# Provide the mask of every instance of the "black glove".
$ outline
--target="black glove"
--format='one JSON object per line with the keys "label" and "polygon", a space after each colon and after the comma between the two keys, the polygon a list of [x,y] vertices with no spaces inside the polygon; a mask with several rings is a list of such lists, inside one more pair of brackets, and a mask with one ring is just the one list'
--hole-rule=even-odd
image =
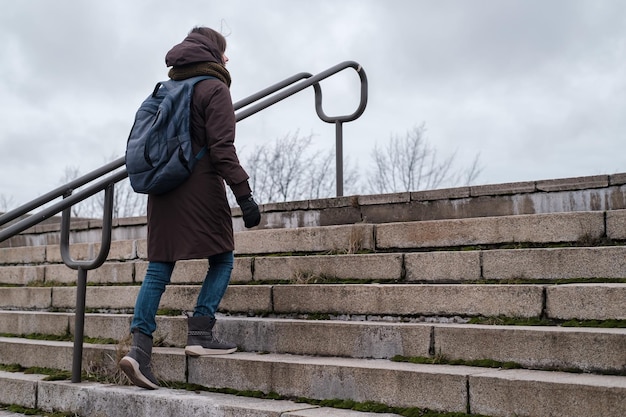
{"label": "black glove", "polygon": [[250,228],[257,226],[260,222],[261,216],[257,203],[253,199],[252,195],[248,195],[243,197],[237,198],[237,202],[241,208],[245,227]]}

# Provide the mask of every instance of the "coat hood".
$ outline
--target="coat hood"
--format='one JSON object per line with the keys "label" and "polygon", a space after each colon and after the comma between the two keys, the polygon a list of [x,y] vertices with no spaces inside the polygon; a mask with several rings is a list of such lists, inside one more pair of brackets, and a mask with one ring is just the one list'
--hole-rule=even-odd
{"label": "coat hood", "polygon": [[165,62],[168,67],[173,66],[181,66],[201,62],[214,62],[222,65],[222,54],[217,45],[213,44],[210,39],[198,33],[191,33],[180,43],[170,49],[165,58]]}

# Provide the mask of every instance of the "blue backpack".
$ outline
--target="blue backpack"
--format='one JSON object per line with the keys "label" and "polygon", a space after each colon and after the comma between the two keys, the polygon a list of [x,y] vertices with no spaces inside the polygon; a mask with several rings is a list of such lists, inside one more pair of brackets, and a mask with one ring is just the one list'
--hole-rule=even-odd
{"label": "blue backpack", "polygon": [[175,188],[188,178],[197,162],[208,151],[205,145],[197,155],[193,154],[190,132],[190,107],[194,84],[202,80],[215,77],[199,76],[179,81],[170,80],[157,83],[152,94],[142,103],[137,112],[128,138],[125,157],[126,167],[132,188],[135,192],[145,194],[163,194]]}

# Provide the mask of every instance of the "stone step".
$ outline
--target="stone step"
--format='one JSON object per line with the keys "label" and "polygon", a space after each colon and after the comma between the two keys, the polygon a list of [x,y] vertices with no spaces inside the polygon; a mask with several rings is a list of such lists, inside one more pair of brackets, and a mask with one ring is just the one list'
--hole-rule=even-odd
{"label": "stone step", "polygon": [[[626,246],[607,246],[603,247],[587,247],[445,251],[356,254],[301,256],[264,256],[235,258],[232,282],[237,283],[279,281],[307,282],[313,279],[394,281],[443,283],[488,280],[518,280],[603,279],[626,279]],[[16,265],[0,267],[0,284],[27,285],[44,282],[66,284],[74,284],[77,279],[77,272],[60,263],[28,266]],[[96,270],[88,272],[89,284],[128,284],[142,282],[149,262],[141,260],[130,262],[109,261]],[[206,260],[188,260],[178,262],[172,276],[172,284],[201,283],[206,274],[208,264]]]}
{"label": "stone step", "polygon": [[[539,326],[508,326],[488,325],[322,320],[309,320],[220,316],[215,330],[217,338],[238,344],[240,350],[251,352],[287,353],[303,355],[390,359],[397,355],[408,357],[440,357],[450,360],[463,360],[467,361],[487,359],[500,362],[514,362],[529,369],[576,369],[587,372],[606,373],[626,373],[626,328],[590,328]],[[0,334],[24,335],[37,333],[55,335],[74,334],[74,315],[69,313],[56,313],[0,311]],[[85,337],[124,341],[128,336],[131,318],[129,314],[87,314],[85,320]],[[158,316],[155,337],[165,346],[184,347],[186,343],[186,318]]]}
{"label": "stone step", "polygon": [[[161,380],[176,381],[202,385],[211,388],[229,388],[237,390],[257,390],[268,393],[275,392],[283,396],[319,399],[349,399],[360,402],[372,401],[398,407],[417,407],[449,412],[470,412],[493,416],[516,415],[549,416],[616,416],[626,414],[626,377],[618,376],[523,370],[502,370],[463,366],[409,364],[377,359],[359,359],[276,354],[240,353],[188,359],[181,348],[155,348],[153,352],[153,369]],[[67,342],[43,342],[1,338],[4,347],[0,361],[20,364],[24,367],[45,365],[60,369],[69,369],[71,344]],[[115,358],[121,354],[114,347],[102,345],[86,345],[83,360],[84,366],[115,366]]]}
{"label": "stone step", "polygon": [[339,279],[388,280],[401,280],[421,282],[456,282],[486,280],[541,279],[626,278],[626,246],[603,247],[526,249],[453,251],[438,251],[407,253],[392,253],[322,256],[270,256],[254,258],[254,270],[250,275],[252,281],[288,280],[304,281],[309,277],[326,277]]}
{"label": "stone step", "polygon": [[[24,413],[13,412],[5,410],[0,409],[0,417],[23,417],[24,415]],[[43,415],[39,414],[28,414],[31,415],[33,417],[44,417]]]}
{"label": "stone step", "polygon": [[[93,383],[74,383],[44,381],[44,375],[27,375],[16,373],[0,372],[0,403],[40,409],[46,412],[60,412],[86,416],[126,417],[130,416],[145,417],[163,416],[208,417],[238,416],[257,417],[394,417],[399,415],[362,412],[322,407],[284,400],[275,400],[261,399],[207,392],[195,392],[172,389],[162,389],[150,391],[132,387]],[[23,416],[22,412],[18,414],[0,410],[0,417]]]}
{"label": "stone step", "polygon": [[[586,177],[558,179],[502,184],[493,184],[478,186],[377,195],[364,195],[305,201],[266,204],[261,207],[262,221],[258,228],[294,228],[349,224],[364,222],[379,223],[471,218],[490,216],[525,215],[547,213],[597,211],[617,212],[626,207],[624,184],[626,173]],[[40,224],[19,235],[0,243],[0,247],[54,244],[59,242],[59,218],[43,222],[57,224]],[[146,217],[114,219],[113,240],[123,240],[146,238]],[[75,219],[72,224],[72,242],[99,241],[101,234],[102,219]],[[233,208],[233,226],[236,231],[244,231],[240,209]]]}
{"label": "stone step", "polygon": [[[594,283],[589,284],[539,285],[473,284],[348,284],[238,285],[229,286],[219,308],[221,312],[258,315],[263,314],[318,314],[380,316],[432,316],[539,317],[563,320],[626,320],[626,283]],[[0,287],[0,309],[10,310],[15,309],[73,309],[76,304],[76,287]],[[88,286],[86,292],[86,308],[98,310],[126,310],[134,308],[139,286]],[[199,285],[169,285],[161,300],[160,309],[190,311],[195,304],[199,289]]]}
{"label": "stone step", "polygon": [[[543,244],[592,241],[604,237],[619,240],[625,239],[626,209],[612,212],[579,212],[486,217],[375,224],[362,223],[334,226],[250,230],[235,233],[236,255],[254,255],[270,253],[317,252],[350,253],[366,250],[404,248],[416,249],[518,243],[532,243]],[[55,263],[61,262],[59,244],[38,246],[24,246],[0,248],[0,265]],[[133,240],[113,241],[111,247],[110,260],[146,259],[146,239],[141,238]],[[99,250],[99,243],[78,243],[72,245],[70,252],[74,259],[79,260],[95,257]]]}

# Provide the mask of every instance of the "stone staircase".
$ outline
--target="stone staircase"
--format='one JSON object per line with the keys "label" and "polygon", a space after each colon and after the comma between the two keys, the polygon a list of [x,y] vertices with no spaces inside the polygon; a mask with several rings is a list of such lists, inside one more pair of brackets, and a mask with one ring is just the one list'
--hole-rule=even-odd
{"label": "stone staircase", "polygon": [[[39,225],[0,244],[0,373],[0,403],[85,416],[278,416],[287,417],[423,415],[429,409],[433,415],[534,416],[626,416],[626,174],[598,176],[373,196],[360,196],[265,205],[262,226],[244,232],[239,212],[235,208],[236,258],[232,282],[221,304],[217,330],[219,337],[239,344],[239,353],[190,359],[183,354],[187,328],[180,311],[191,310],[207,265],[201,260],[179,262],[161,303],[153,367],[165,388],[152,392],[127,385],[115,366],[127,346],[132,307],[146,269],[145,218],[117,219],[110,255],[102,268],[88,273],[87,306],[83,368],[89,382],[47,381],[38,369],[71,370],[76,272],[61,264],[58,224]],[[74,222],[71,253],[75,259],[89,259],[98,249],[101,221]],[[11,372],[16,370],[33,369],[37,373]]]}

